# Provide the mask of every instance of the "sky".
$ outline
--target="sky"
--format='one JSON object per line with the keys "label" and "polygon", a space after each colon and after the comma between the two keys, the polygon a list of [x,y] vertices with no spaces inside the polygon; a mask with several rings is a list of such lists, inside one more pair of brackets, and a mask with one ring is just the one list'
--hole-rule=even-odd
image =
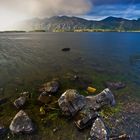
{"label": "sky", "polygon": [[99,20],[105,18],[109,16],[121,17],[131,19],[135,19],[140,18],[140,0],[0,0],[0,30],[5,30],[13,24],[20,21],[27,19],[35,18],[37,17],[41,18],[55,16],[59,15],[76,16],[82,17],[88,19]]}

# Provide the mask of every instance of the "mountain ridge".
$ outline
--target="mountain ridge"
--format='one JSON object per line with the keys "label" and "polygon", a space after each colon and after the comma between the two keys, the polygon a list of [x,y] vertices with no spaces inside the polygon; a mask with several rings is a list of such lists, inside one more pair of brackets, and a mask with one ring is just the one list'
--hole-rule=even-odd
{"label": "mountain ridge", "polygon": [[78,17],[60,16],[53,16],[55,17],[45,18],[44,19],[36,18],[32,19],[21,22],[20,22],[16,28],[16,30],[24,30],[28,31],[41,30],[47,31],[54,32],[77,31],[115,31],[140,31],[140,18],[136,20],[131,20],[123,18],[113,17],[108,17],[99,21],[93,20],[89,20],[82,18]]}

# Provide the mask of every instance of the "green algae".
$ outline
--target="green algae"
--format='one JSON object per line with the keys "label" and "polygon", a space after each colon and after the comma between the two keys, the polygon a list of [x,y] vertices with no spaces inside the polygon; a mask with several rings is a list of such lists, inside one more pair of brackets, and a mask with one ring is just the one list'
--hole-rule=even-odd
{"label": "green algae", "polygon": [[114,115],[118,115],[116,114],[122,111],[122,105],[123,104],[119,103],[117,104],[113,107],[103,107],[102,111],[100,111],[100,115],[105,118],[113,117]]}

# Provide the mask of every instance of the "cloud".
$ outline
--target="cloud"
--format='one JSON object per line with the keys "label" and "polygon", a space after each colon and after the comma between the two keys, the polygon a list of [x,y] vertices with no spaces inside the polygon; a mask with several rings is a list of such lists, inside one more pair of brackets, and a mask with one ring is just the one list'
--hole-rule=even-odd
{"label": "cloud", "polygon": [[131,5],[130,3],[130,5],[126,4],[127,5],[115,5],[117,6],[111,5],[101,5],[95,6],[93,10],[91,10],[88,14],[88,16],[91,16],[93,20],[94,19],[102,19],[107,17],[108,16],[112,16],[126,18],[135,19],[139,18],[140,12],[140,4]]}
{"label": "cloud", "polygon": [[25,14],[29,16],[38,17],[42,17],[58,15],[81,15],[85,14],[91,10],[92,6],[92,4],[90,0],[4,0],[0,0],[0,7],[2,7],[9,10],[23,14]]}
{"label": "cloud", "polygon": [[91,2],[95,5],[119,5],[132,4],[140,4],[140,0],[91,0]]}
{"label": "cloud", "polygon": [[[49,17],[59,15],[79,16],[88,16],[93,19],[96,18],[103,18],[107,16],[116,16],[121,17],[121,16],[134,18],[139,16],[140,12],[140,0],[0,0],[0,17],[4,17],[1,19],[6,22],[10,20],[12,22],[24,19],[36,17],[40,17],[44,18],[45,17]],[[132,7],[135,6],[137,7]]]}

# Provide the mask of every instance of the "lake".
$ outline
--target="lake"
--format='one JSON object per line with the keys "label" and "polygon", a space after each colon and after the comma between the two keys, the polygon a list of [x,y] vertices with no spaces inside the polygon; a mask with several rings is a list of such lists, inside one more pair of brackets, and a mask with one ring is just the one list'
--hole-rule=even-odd
{"label": "lake", "polygon": [[[104,87],[103,83],[107,81],[121,81],[127,84],[127,88],[121,91],[115,92],[115,94],[120,102],[123,99],[126,104],[128,99],[123,96],[126,96],[133,100],[131,101],[140,102],[140,33],[123,33],[106,32],[108,33],[100,32],[96,33],[1,33],[0,36],[0,87],[3,91],[0,91],[1,96],[13,96],[18,93],[25,90],[33,91],[33,89],[44,81],[49,80],[56,77],[60,78],[66,78],[74,75],[78,75],[87,79],[92,80],[94,85],[97,89],[99,93]],[[72,48],[69,52],[60,51],[64,48]],[[134,139],[139,138],[137,134],[139,131],[136,127],[136,134],[134,134]],[[130,133],[130,129],[125,131]],[[72,85],[69,86],[72,88]]]}

